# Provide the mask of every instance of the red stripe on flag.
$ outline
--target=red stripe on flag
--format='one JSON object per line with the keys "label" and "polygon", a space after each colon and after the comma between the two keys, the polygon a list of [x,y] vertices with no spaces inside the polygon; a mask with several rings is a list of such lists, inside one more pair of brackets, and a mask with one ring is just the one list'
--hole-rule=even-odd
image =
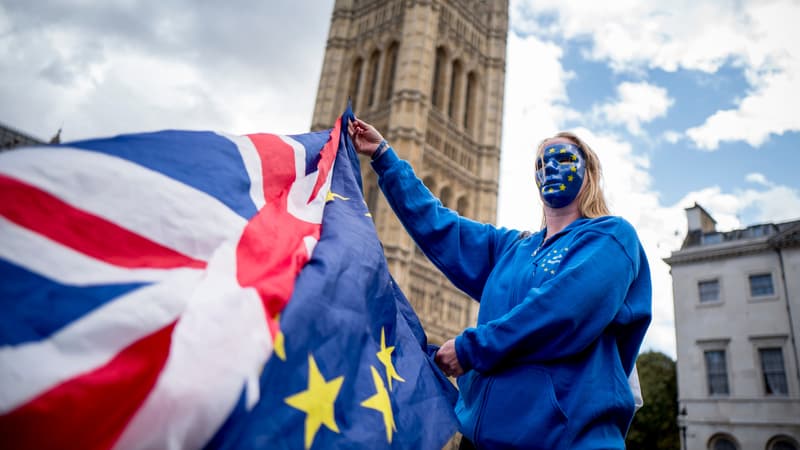
{"label": "red stripe on flag", "polygon": [[136,342],[123,350],[108,363],[92,371],[64,382],[5,415],[0,416],[0,441],[5,449],[44,449],[65,448],[88,449],[107,449],[112,447],[132,417],[149,394],[157,379],[168,357],[175,322]]}
{"label": "red stripe on flag", "polygon": [[[278,326],[273,320],[284,308],[292,294],[296,277],[309,258],[303,238],[307,236],[319,239],[321,226],[298,219],[287,211],[288,192],[296,179],[296,169],[294,165],[294,150],[277,136],[265,134],[249,135],[261,159],[266,204],[248,223],[237,246],[237,279],[242,287],[255,287],[261,297],[267,316],[269,329],[274,337]],[[332,158],[323,159],[317,169],[324,164],[330,165]]]}
{"label": "red stripe on flag", "polygon": [[121,227],[105,219],[74,207],[51,194],[19,180],[0,174],[0,215],[19,225],[87,255],[117,266],[129,268],[177,268],[181,267],[204,268],[206,263],[182,254]]}
{"label": "red stripe on flag", "polygon": [[299,220],[288,212],[287,205],[289,191],[296,178],[296,169],[294,163],[294,149],[277,136],[267,134],[249,135],[260,157],[264,181],[265,205],[248,223],[237,246],[237,279],[242,287],[254,287],[258,292],[264,305],[272,335],[277,331],[273,318],[283,310],[293,290],[295,278],[303,266],[309,260],[303,240],[305,236],[319,237],[320,225]]}
{"label": "red stripe on flag", "polygon": [[320,189],[326,181],[328,173],[331,168],[337,152],[339,143],[342,117],[340,116],[331,132],[330,137],[323,148],[320,153],[321,155],[318,165],[318,169],[319,173],[313,190],[307,202],[311,202],[317,195]]}

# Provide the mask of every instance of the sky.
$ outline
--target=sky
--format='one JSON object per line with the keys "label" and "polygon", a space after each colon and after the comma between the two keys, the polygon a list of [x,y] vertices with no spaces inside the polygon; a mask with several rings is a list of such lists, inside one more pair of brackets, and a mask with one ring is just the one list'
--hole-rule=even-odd
{"label": "sky", "polygon": [[[560,130],[573,130],[599,154],[604,173],[604,188],[612,213],[623,216],[635,226],[648,255],[654,284],[653,321],[642,348],[676,356],[671,278],[663,259],[679,247],[687,229],[684,209],[697,202],[712,214],[720,231],[762,223],[800,219],[800,112],[800,3],[796,0],[685,0],[653,1],[511,0],[508,35],[498,225],[538,230],[542,213],[531,170],[536,143]],[[46,141],[61,127],[63,141],[162,129],[207,129],[241,134],[253,132],[302,133],[309,130],[332,8],[333,0],[296,0],[217,2],[181,0],[0,0],[0,122]]]}

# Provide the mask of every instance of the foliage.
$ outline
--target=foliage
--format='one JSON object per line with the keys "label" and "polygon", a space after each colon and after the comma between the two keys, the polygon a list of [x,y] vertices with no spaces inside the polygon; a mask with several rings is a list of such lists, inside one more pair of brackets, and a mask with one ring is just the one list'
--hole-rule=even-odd
{"label": "foliage", "polygon": [[680,438],[677,423],[678,406],[677,401],[677,382],[676,363],[664,353],[650,351],[640,355],[637,361],[637,365],[644,401],[643,407],[636,413],[626,439],[626,447],[631,450],[680,450]]}

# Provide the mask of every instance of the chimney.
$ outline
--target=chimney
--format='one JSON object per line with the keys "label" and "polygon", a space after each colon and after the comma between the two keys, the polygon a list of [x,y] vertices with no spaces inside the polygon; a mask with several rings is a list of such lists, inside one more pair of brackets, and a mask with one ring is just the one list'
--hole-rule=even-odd
{"label": "chimney", "polygon": [[706,210],[696,203],[692,207],[686,208],[688,227],[688,232],[690,233],[699,231],[703,233],[712,233],[716,231],[716,222]]}

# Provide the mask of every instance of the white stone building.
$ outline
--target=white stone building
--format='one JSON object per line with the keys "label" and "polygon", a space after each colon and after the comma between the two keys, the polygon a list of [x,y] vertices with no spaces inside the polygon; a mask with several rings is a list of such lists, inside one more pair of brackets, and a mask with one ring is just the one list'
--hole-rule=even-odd
{"label": "white stone building", "polygon": [[800,373],[798,348],[800,336],[800,221],[764,224],[727,232],[716,232],[714,219],[697,204],[687,209],[688,233],[681,248],[665,260],[670,266],[673,282],[677,352],[679,419],[684,449],[737,450],[800,450]]}

